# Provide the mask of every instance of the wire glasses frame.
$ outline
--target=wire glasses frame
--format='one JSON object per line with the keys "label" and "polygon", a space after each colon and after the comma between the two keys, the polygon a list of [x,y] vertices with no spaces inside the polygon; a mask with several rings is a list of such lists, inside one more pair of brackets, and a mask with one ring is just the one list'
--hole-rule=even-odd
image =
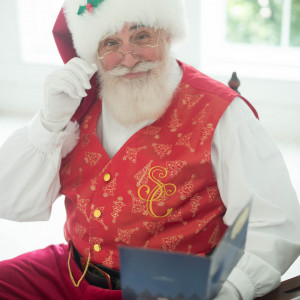
{"label": "wire glasses frame", "polygon": [[[105,53],[101,56],[99,56],[99,48],[97,51],[97,57],[99,60],[103,60],[103,59],[115,56],[116,64],[116,65],[120,64],[123,60],[126,54],[127,54],[131,53],[134,58],[136,58],[143,55],[144,50],[148,48],[152,49],[158,47],[159,43],[160,35],[160,29],[158,32],[158,36],[155,44],[153,45],[148,44],[146,45],[135,45],[135,47],[133,50],[129,51],[118,51],[120,50],[113,51],[109,51]],[[121,56],[118,55],[121,54]]]}

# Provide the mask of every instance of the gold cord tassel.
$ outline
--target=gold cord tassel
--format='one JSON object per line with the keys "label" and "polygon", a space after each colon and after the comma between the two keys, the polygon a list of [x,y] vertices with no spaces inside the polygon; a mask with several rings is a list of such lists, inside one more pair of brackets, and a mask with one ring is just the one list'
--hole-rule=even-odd
{"label": "gold cord tassel", "polygon": [[75,282],[71,269],[70,262],[73,250],[71,245],[68,258],[68,267],[70,278],[74,286],[78,288],[81,282],[85,276],[88,269],[88,268],[90,261],[90,252],[89,254],[86,265],[85,269],[81,277],[76,284],[76,282]]}

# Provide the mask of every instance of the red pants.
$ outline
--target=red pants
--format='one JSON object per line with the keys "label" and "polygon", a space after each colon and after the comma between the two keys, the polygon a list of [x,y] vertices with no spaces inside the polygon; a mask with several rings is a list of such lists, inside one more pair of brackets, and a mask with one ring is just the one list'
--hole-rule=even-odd
{"label": "red pants", "polygon": [[[114,291],[103,289],[89,285],[84,278],[77,289],[70,280],[67,262],[68,258],[68,252],[67,245],[53,245],[44,249],[31,252],[12,259],[0,262],[0,300],[35,300],[39,299],[46,300],[69,300],[67,299],[77,300],[82,299],[121,300],[122,298],[120,289]],[[83,274],[72,258],[71,261],[71,269],[76,283]]]}

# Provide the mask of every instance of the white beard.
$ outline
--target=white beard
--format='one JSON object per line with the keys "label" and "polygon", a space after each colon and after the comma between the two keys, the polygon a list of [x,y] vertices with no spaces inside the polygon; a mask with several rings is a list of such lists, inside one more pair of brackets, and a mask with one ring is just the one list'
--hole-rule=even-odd
{"label": "white beard", "polygon": [[[146,61],[139,63],[131,69],[121,66],[117,67],[110,71],[104,71],[100,63],[98,64],[99,72],[99,77],[101,84],[100,96],[115,119],[121,124],[127,126],[137,124],[141,122],[150,120],[154,121],[162,116],[170,104],[174,94],[182,76],[181,71],[175,59],[170,55],[169,51],[166,51],[163,60],[155,62]],[[121,77],[130,72],[147,72],[140,77],[132,79]]]}

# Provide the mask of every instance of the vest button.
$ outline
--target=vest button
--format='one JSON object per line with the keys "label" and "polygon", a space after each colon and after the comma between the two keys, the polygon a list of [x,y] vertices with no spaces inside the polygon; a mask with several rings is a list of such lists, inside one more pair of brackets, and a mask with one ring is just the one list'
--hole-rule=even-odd
{"label": "vest button", "polygon": [[101,250],[101,246],[99,244],[95,244],[94,247],[93,247],[95,252],[100,252]]}
{"label": "vest button", "polygon": [[111,177],[112,176],[108,173],[106,173],[103,178],[105,182],[106,182],[110,181]]}
{"label": "vest button", "polygon": [[101,217],[102,214],[100,210],[98,209],[97,208],[94,212],[94,217],[97,218]]}

